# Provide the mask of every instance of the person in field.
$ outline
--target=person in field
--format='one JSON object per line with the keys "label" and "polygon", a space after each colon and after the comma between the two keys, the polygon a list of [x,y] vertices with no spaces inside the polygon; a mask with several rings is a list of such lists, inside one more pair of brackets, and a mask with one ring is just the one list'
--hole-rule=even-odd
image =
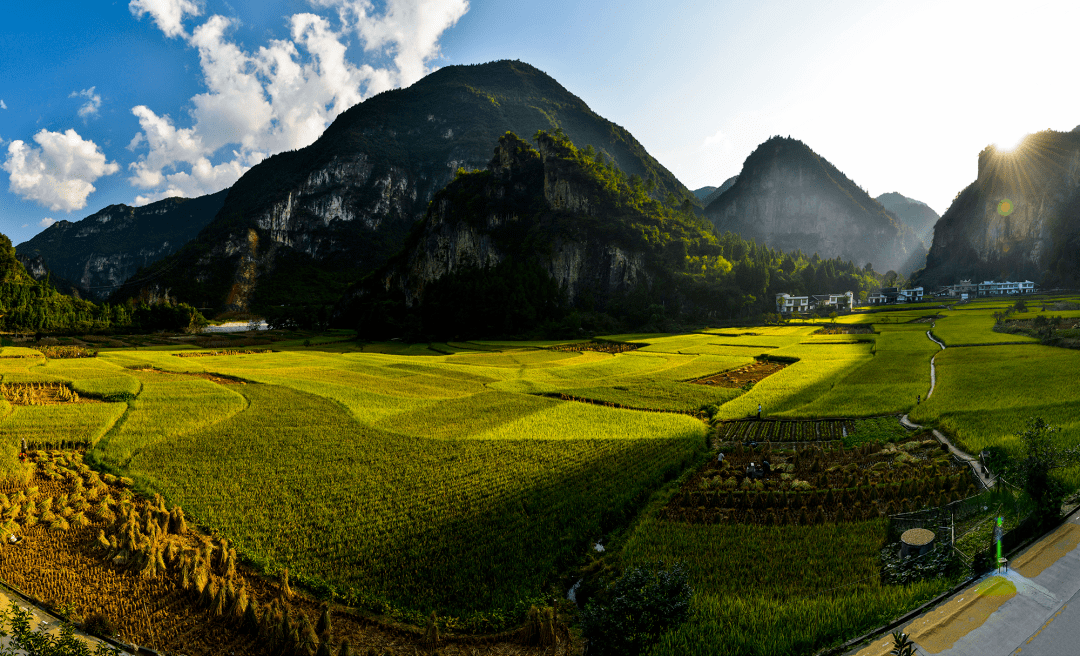
{"label": "person in field", "polygon": [[759,420],[762,418],[762,406],[759,402],[757,412],[757,416]]}

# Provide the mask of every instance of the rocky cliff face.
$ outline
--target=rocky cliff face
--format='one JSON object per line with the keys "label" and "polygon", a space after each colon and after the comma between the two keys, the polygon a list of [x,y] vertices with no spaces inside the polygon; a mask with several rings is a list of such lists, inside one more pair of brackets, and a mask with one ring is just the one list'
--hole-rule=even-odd
{"label": "rocky cliff face", "polygon": [[[591,186],[575,177],[551,140],[541,139],[538,151],[511,134],[502,138],[487,169],[488,175],[480,192],[485,210],[478,215],[471,210],[479,205],[475,200],[463,204],[461,195],[448,194],[437,199],[431,207],[417,243],[409,247],[405,259],[376,274],[384,291],[400,292],[408,308],[422,302],[425,288],[446,276],[473,269],[491,270],[510,258],[532,256],[546,274],[563,291],[572,305],[583,293],[598,294],[602,299],[650,282],[645,249],[628,247],[608,241],[587,230],[574,229],[568,232],[556,226],[550,214],[590,216],[590,208],[600,202]],[[542,248],[532,254],[524,251],[530,233],[544,236]]]}
{"label": "rocky cliff face", "polygon": [[774,137],[761,145],[749,156],[732,187],[707,205],[705,212],[720,231],[729,231],[786,251],[800,250],[804,253],[871,264],[879,271],[894,270],[907,274],[920,263],[926,249],[912,231],[834,167],[797,139]]}
{"label": "rocky cliff face", "polygon": [[17,253],[28,261],[40,262],[39,268],[49,270],[55,276],[71,282],[85,296],[99,300],[105,299],[137,271],[175,252],[211,221],[223,204],[227,191],[194,199],[170,198],[140,207],[113,205],[77,222],[59,221],[30,240],[16,246]]}
{"label": "rocky cliff face", "polygon": [[675,310],[682,301],[675,272],[682,269],[688,256],[716,255],[720,248],[710,225],[692,212],[673,209],[649,198],[642,187],[609,167],[597,164],[558,135],[539,134],[536,148],[509,132],[500,139],[486,170],[461,174],[435,196],[420,228],[411,235],[403,251],[350,291],[337,311],[341,323],[357,325],[363,334],[374,337],[403,336],[508,335],[535,330],[546,321],[557,321],[573,309],[607,314],[611,317],[654,312],[666,306]]}
{"label": "rocky cliff face", "polygon": [[979,153],[978,179],[962,191],[937,224],[926,267],[916,278],[926,287],[951,284],[961,279],[1029,279],[1049,285],[1077,285],[1080,256],[1076,247],[1080,241],[1080,130],[1068,133],[1047,131],[1029,135],[1014,151],[1002,152],[991,146]]}
{"label": "rocky cliff face", "polygon": [[[299,151],[279,154],[254,167],[234,185],[218,218],[185,250],[161,265],[162,274],[157,283],[171,287],[180,297],[234,311],[298,302],[333,303],[344,287],[384,263],[401,248],[412,227],[421,220],[436,192],[453,179],[458,169],[484,169],[491,157],[493,143],[508,130],[529,139],[538,130],[562,129],[579,147],[589,144],[628,173],[653,180],[658,198],[673,192],[679,199],[693,195],[651,157],[629,133],[599,116],[550,77],[525,63],[504,61],[478,66],[449,66],[407,88],[380,94],[343,113],[315,144]],[[300,292],[305,298],[297,299],[280,291],[293,288],[300,273],[321,283]],[[256,251],[248,250],[252,229],[258,237]]]}

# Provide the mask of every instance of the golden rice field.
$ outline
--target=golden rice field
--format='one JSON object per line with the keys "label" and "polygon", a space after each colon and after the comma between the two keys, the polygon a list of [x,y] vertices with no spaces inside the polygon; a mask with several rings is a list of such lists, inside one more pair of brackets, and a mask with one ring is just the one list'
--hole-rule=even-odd
{"label": "golden rice field", "polygon": [[[202,525],[230,539],[244,558],[271,574],[288,567],[294,579],[321,593],[417,623],[434,609],[451,626],[482,632],[516,624],[529,604],[556,593],[596,540],[630,527],[617,556],[630,563],[660,557],[690,561],[698,589],[691,621],[663,639],[659,653],[709,653],[708,645],[725,644],[730,653],[800,653],[850,637],[932,596],[944,582],[899,589],[880,585],[872,562],[884,534],[880,521],[850,522],[852,558],[811,557],[812,527],[684,526],[643,512],[655,492],[707,457],[705,410],[721,421],[756,415],[787,418],[866,417],[911,413],[912,419],[946,429],[970,450],[1006,443],[1028,415],[1037,414],[1063,427],[1060,440],[1080,442],[1077,354],[992,332],[994,308],[947,309],[920,307],[897,312],[851,314],[836,323],[870,325],[868,334],[813,334],[830,323],[717,329],[688,334],[605,336],[647,345],[621,354],[549,349],[558,343],[469,342],[423,345],[332,343],[274,345],[275,352],[235,352],[206,357],[174,357],[199,352],[189,346],[104,350],[95,358],[55,360],[24,348],[0,348],[0,384],[51,383],[98,402],[19,406],[0,399],[0,446],[9,456],[21,439],[43,444],[66,439],[92,445],[87,460],[181,506]],[[789,365],[743,389],[689,383],[744,366],[763,356]],[[753,648],[758,636],[791,624],[800,626],[772,651]],[[740,592],[724,583],[723,567],[759,582]],[[938,387],[928,401],[929,362],[937,354]],[[753,563],[743,559],[744,544],[757,544]],[[943,351],[925,335],[928,330],[951,347]],[[799,587],[778,585],[786,577],[799,577]],[[815,564],[811,579],[800,568]]]}

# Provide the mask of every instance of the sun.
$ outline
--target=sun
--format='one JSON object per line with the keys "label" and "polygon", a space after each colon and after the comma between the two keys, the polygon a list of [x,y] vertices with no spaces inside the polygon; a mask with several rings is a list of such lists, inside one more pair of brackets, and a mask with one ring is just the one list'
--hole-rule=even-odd
{"label": "sun", "polygon": [[1000,152],[1006,153],[1014,151],[1024,140],[1028,133],[1018,130],[1014,130],[1011,132],[1003,132],[999,138],[993,142],[996,149]]}

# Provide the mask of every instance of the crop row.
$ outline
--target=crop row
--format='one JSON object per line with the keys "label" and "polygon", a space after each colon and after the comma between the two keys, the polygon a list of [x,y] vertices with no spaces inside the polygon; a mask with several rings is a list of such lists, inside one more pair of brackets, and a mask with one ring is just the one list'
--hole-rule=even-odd
{"label": "crop row", "polygon": [[844,419],[838,420],[806,421],[792,420],[754,420],[736,420],[724,422],[720,427],[718,434],[723,441],[790,442],[802,442],[842,440],[846,434],[854,430],[853,421]]}

